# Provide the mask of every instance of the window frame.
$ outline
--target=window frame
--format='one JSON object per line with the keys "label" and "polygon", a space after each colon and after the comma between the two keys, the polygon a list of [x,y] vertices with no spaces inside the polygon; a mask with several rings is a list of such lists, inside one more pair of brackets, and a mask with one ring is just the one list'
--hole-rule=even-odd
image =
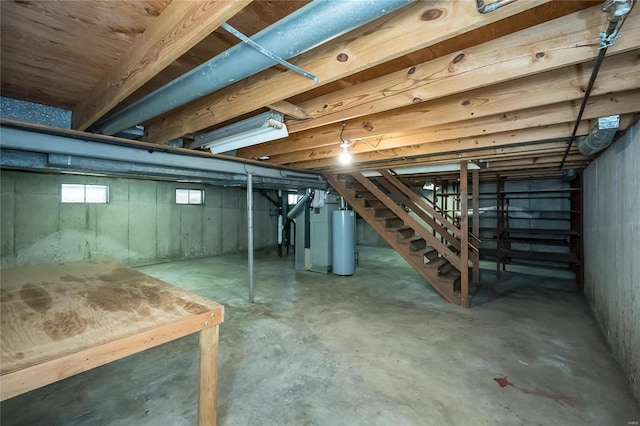
{"label": "window frame", "polygon": [[[205,189],[181,188],[175,188],[175,205],[205,205]],[[199,193],[200,202],[193,202],[191,197],[192,193]],[[186,190],[186,194],[183,193],[183,196],[186,196],[186,202],[181,202],[179,196],[179,192],[182,192]]]}
{"label": "window frame", "polygon": [[[66,204],[108,204],[110,201],[110,189],[109,185],[99,184],[68,183],[61,183],[60,190],[60,202]],[[90,200],[87,199],[87,188],[88,189],[99,188],[104,190],[104,199],[97,200],[93,198]],[[82,186],[82,197],[81,201],[78,196],[74,199],[70,196],[65,197],[65,188],[72,189],[73,186],[78,191]]]}

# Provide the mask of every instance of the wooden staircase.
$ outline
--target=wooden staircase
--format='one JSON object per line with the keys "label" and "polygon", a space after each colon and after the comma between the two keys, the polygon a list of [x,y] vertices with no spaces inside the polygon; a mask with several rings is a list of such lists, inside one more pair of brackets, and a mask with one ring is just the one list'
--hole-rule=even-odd
{"label": "wooden staircase", "polygon": [[[332,186],[372,228],[376,230],[414,269],[450,303],[464,307],[470,307],[469,261],[478,262],[477,248],[468,243],[468,229],[466,225],[462,228],[457,226],[423,197],[415,192],[390,170],[378,170],[379,176],[370,179],[359,173],[326,176]],[[422,224],[420,220],[427,224],[430,230]]]}

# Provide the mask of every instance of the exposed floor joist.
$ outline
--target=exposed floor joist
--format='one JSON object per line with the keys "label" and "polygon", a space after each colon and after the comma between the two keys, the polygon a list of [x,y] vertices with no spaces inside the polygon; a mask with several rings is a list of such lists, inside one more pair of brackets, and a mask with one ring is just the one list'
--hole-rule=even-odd
{"label": "exposed floor joist", "polygon": [[[546,2],[548,0],[534,0],[515,3],[508,8],[502,8],[489,15],[478,14],[472,2],[454,2],[438,3],[436,7],[431,3],[416,2],[412,5],[321,46],[308,55],[302,55],[292,63],[320,78],[321,84],[326,84],[346,76],[438,43],[492,22],[508,17]],[[201,130],[262,107],[291,97],[314,87],[314,82],[294,73],[277,70],[268,70],[228,87],[178,110],[160,120],[149,123],[145,138],[156,143],[162,143],[183,135]],[[405,36],[411,34],[410,39]]]}
{"label": "exposed floor joist", "polygon": [[[289,122],[290,133],[306,130],[333,123],[398,108],[512,80],[587,61],[597,56],[600,45],[599,35],[608,20],[599,7],[594,7],[491,41],[382,77],[326,95],[300,105],[310,116],[309,120]],[[627,20],[625,28],[629,35],[612,46],[607,54],[611,55],[640,47],[640,16],[633,16]]]}
{"label": "exposed floor joist", "polygon": [[[390,133],[434,126],[476,118],[499,114],[572,100],[581,100],[584,95],[583,90],[587,83],[591,74],[592,62],[556,70],[459,94],[390,111],[379,113],[345,122],[344,138],[352,141],[380,136]],[[338,136],[342,128],[340,122],[295,134],[286,139],[265,143],[240,150],[239,155],[246,158],[256,158],[260,156],[270,156],[338,144]],[[636,89],[640,86],[640,50],[606,58],[591,96],[602,95],[613,92]]]}
{"label": "exposed floor joist", "polygon": [[73,125],[75,129],[84,130],[100,118],[205,38],[253,0],[214,1],[210,0],[205,2],[183,1],[174,1],[168,6],[153,24],[149,27],[136,39],[114,67],[108,70],[90,95],[73,110]]}

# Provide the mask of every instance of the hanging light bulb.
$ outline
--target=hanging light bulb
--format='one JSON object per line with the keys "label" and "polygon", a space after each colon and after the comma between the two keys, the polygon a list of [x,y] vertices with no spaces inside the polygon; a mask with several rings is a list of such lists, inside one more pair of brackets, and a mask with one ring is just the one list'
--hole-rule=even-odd
{"label": "hanging light bulb", "polygon": [[342,149],[342,153],[338,157],[338,159],[341,164],[346,165],[351,163],[352,157],[348,150],[352,142],[343,139],[343,134],[346,123],[343,122],[341,131],[340,136],[340,146]]}
{"label": "hanging light bulb", "polygon": [[349,145],[344,145],[340,144],[343,150],[341,154],[340,154],[338,158],[340,163],[344,165],[350,164],[352,159],[352,157],[348,150]]}

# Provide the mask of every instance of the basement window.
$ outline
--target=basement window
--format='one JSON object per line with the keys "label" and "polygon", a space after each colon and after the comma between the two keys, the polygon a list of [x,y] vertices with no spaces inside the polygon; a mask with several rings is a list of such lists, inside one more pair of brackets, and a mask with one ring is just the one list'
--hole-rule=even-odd
{"label": "basement window", "polygon": [[204,204],[204,190],[196,189],[176,189],[176,204],[186,204],[199,205]]}
{"label": "basement window", "polygon": [[109,187],[106,185],[73,184],[61,184],[61,203],[108,203],[109,197]]}

